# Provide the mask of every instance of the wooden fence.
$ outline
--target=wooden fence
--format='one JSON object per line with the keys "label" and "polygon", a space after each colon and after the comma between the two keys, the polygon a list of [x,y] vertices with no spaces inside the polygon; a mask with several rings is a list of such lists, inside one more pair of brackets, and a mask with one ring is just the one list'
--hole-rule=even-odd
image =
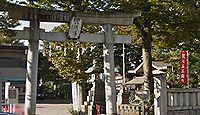
{"label": "wooden fence", "polygon": [[200,115],[200,89],[184,89],[179,88],[175,89],[167,89],[167,115]]}
{"label": "wooden fence", "polygon": [[[186,89],[182,88],[167,88],[166,77],[164,76],[158,76],[154,78],[154,109],[155,115],[200,115],[200,89],[190,88]],[[119,105],[118,106],[118,111],[117,113],[121,115],[137,115],[142,113],[140,112],[138,112],[136,106],[133,105],[123,104]]]}
{"label": "wooden fence", "polygon": [[166,77],[161,75],[162,76],[156,76],[158,77],[154,78],[154,91],[155,97],[154,97],[155,115],[200,115],[200,89],[190,88],[186,89],[182,88],[167,88]]}
{"label": "wooden fence", "polygon": [[[200,89],[191,89],[173,88],[173,89],[171,88],[167,89],[166,87],[165,91],[161,91],[162,94],[160,100],[160,108],[162,108],[160,112],[156,112],[156,114],[154,115],[200,115]],[[138,115],[142,114],[141,107],[140,109],[139,105],[121,104],[122,105],[118,105],[118,107],[117,111],[118,115]]]}

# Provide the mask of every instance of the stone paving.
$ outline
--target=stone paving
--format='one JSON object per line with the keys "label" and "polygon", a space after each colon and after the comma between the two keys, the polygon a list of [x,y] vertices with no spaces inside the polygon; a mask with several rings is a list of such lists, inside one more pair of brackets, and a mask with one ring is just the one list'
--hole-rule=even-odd
{"label": "stone paving", "polygon": [[67,100],[38,100],[36,106],[36,115],[71,115],[70,112],[71,108],[72,110],[72,105],[71,103],[66,101]]}
{"label": "stone paving", "polygon": [[[36,109],[36,115],[71,115],[70,111],[72,110],[72,105],[69,101],[63,100],[39,100],[38,102],[37,100]],[[16,111],[14,112],[18,115],[23,115],[24,113],[24,103],[18,103],[20,104],[16,104],[14,109],[7,109],[10,107],[8,105],[8,108],[6,106],[5,109],[7,112],[11,112]]]}
{"label": "stone paving", "polygon": [[36,111],[37,115],[71,115],[70,113],[71,107],[72,109],[72,104],[37,104],[36,107]]}
{"label": "stone paving", "polygon": [[[70,111],[72,110],[72,105],[68,100],[68,102],[65,100],[39,100],[41,101],[37,101],[36,108],[36,115],[71,115]],[[24,103],[20,103],[16,105],[15,104],[15,109],[14,109],[16,114],[19,115],[24,115]],[[12,111],[8,111],[11,109],[7,109],[9,110],[6,112],[10,112]]]}

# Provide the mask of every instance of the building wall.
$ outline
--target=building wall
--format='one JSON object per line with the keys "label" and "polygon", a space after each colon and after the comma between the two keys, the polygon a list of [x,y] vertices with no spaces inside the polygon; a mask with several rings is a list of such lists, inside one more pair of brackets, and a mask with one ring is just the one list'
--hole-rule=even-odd
{"label": "building wall", "polygon": [[3,52],[0,48],[0,57],[8,57],[17,58],[21,59],[26,60],[26,56],[24,51],[21,51],[21,52],[17,50],[18,51],[12,50],[13,51],[7,50],[3,50]]}
{"label": "building wall", "polygon": [[3,89],[2,96],[4,99],[4,94],[5,86],[4,82],[10,82],[11,82],[11,86],[18,88],[19,94],[18,93],[19,101],[23,100],[21,101],[23,102],[25,94],[25,86],[26,70],[26,65],[27,51],[27,47],[21,46],[1,46],[0,44],[0,79],[2,79],[4,81],[3,84]]}
{"label": "building wall", "polygon": [[23,80],[23,81],[25,80],[26,72],[26,56],[27,58],[26,52],[27,52],[25,47],[23,46],[0,46],[0,78],[4,80]]}

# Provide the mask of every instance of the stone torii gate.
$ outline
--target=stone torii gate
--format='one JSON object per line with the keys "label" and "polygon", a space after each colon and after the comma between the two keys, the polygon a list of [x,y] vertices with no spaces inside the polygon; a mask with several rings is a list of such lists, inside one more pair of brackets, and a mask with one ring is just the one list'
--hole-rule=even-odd
{"label": "stone torii gate", "polygon": [[29,40],[27,66],[26,88],[25,103],[25,115],[36,115],[36,99],[37,85],[38,55],[39,39],[43,40],[56,41],[68,41],[66,34],[68,33],[59,33],[51,32],[49,33],[39,30],[40,21],[49,22],[60,22],[69,23],[73,16],[82,19],[82,22],[88,24],[96,24],[101,25],[105,31],[103,34],[80,34],[80,38],[75,41],[82,42],[91,42],[104,43],[103,47],[104,65],[104,74],[106,79],[105,82],[106,107],[106,114],[111,115],[116,114],[116,93],[115,84],[114,61],[114,54],[113,47],[114,43],[130,43],[130,36],[117,35],[116,36],[112,30],[112,25],[129,25],[133,23],[133,19],[141,15],[140,13],[91,13],[73,12],[51,11],[37,9],[9,4],[0,4],[0,11],[8,11],[10,18],[21,20],[26,20],[30,21],[30,30],[26,29],[23,31],[17,31],[16,37],[20,39],[24,39]]}

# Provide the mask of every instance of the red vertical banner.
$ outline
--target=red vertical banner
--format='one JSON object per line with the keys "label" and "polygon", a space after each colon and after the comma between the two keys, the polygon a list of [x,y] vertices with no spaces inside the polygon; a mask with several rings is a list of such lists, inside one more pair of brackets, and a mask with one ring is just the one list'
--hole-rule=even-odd
{"label": "red vertical banner", "polygon": [[188,77],[188,52],[186,51],[181,51],[180,54],[180,73],[179,82],[180,84],[184,84],[184,85],[189,83],[188,80],[189,82]]}

